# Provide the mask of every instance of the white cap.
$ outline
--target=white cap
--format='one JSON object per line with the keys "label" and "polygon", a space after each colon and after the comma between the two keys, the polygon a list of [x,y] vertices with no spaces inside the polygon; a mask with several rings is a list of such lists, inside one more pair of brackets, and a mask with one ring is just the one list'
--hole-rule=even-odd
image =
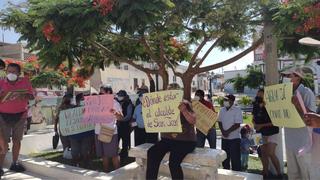
{"label": "white cap", "polygon": [[306,37],[299,40],[300,45],[301,44],[311,46],[320,47],[320,41],[309,37]]}

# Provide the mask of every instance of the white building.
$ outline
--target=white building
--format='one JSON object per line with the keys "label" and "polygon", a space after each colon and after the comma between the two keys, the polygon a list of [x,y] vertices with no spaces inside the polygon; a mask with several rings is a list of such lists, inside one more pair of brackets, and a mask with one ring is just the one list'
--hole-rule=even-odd
{"label": "white building", "polygon": [[[120,90],[125,90],[129,93],[132,94],[136,93],[137,88],[144,84],[150,88],[149,80],[146,74],[130,65],[124,63],[119,66],[111,65],[104,70],[100,69],[96,69],[94,74],[90,80],[90,85],[98,90],[101,85],[111,85],[114,91],[116,92]],[[203,73],[195,76],[192,82],[192,89],[193,93],[196,89],[201,89],[208,93],[209,87],[209,81],[207,77],[207,73]],[[178,83],[182,88],[183,86],[182,79],[174,75],[173,71],[170,69],[168,70],[169,78],[169,83]],[[155,83],[159,90],[163,89],[162,85],[162,81],[161,76],[153,75],[153,79]],[[186,71],[187,67],[180,65],[176,67],[176,71],[181,72]],[[153,68],[152,64],[146,63],[145,62],[144,67]]]}

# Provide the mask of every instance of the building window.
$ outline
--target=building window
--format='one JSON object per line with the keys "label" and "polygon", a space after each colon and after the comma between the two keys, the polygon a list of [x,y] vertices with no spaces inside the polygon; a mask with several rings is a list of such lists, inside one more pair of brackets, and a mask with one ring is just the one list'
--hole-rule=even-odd
{"label": "building window", "polygon": [[173,81],[175,84],[176,80],[176,76],[173,76]]}
{"label": "building window", "polygon": [[124,70],[128,70],[128,65],[124,65],[123,68]]}

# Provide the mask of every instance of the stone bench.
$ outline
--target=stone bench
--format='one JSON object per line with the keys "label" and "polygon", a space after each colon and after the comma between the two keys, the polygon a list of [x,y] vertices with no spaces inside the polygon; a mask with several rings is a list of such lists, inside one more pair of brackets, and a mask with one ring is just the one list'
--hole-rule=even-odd
{"label": "stone bench", "polygon": [[[226,153],[222,150],[213,149],[207,148],[196,148],[195,151],[187,155],[184,159],[181,165],[183,169],[185,179],[209,179],[216,180],[218,175],[218,171],[217,170],[219,166],[226,158]],[[153,144],[146,143],[135,147],[132,147],[129,152],[129,157],[136,157],[136,162],[139,166],[139,171],[142,171],[138,174],[145,174],[147,162],[147,151]],[[169,166],[168,168],[169,153],[167,153],[163,159],[159,169],[159,173],[164,174],[170,175]]]}

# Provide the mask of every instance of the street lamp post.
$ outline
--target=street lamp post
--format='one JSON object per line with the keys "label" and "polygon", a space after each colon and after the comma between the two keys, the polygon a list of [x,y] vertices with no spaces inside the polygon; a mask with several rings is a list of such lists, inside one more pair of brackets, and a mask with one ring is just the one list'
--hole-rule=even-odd
{"label": "street lamp post", "polygon": [[213,92],[212,87],[212,79],[214,78],[214,74],[212,71],[210,74],[210,71],[208,76],[209,84],[209,93],[210,97],[211,97],[213,93],[212,90]]}

